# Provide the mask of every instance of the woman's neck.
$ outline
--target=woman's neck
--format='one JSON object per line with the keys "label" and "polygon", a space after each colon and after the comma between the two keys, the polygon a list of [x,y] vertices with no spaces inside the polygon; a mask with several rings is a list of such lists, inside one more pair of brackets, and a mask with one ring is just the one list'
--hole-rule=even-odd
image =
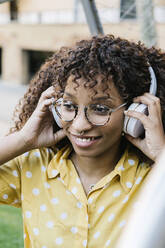
{"label": "woman's neck", "polygon": [[87,185],[95,184],[102,178],[111,172],[120,158],[123,151],[122,147],[119,143],[114,146],[109,150],[108,150],[99,156],[95,157],[91,157],[79,156],[78,154],[74,153],[72,154],[71,159],[73,162],[83,184],[84,181],[84,189],[86,184]]}

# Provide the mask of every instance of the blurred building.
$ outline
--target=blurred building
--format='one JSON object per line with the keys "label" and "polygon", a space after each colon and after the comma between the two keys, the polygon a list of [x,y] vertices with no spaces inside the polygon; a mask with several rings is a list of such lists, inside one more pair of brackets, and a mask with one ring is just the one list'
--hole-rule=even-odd
{"label": "blurred building", "polygon": [[[38,0],[16,0],[11,2],[5,3],[0,5],[0,58],[1,56],[0,70],[1,78],[6,81],[14,83],[26,84],[47,56],[58,48],[64,45],[69,45],[80,39],[85,38],[90,36],[90,32],[86,22],[86,20],[82,5],[80,0],[48,0],[44,1]],[[135,0],[96,0],[96,2],[101,20],[103,24],[105,33],[109,33],[133,40],[140,40],[139,26],[138,26]],[[165,0],[153,0],[154,4],[154,16],[157,24],[158,40],[158,45],[165,50],[165,34],[164,30],[165,20]]]}

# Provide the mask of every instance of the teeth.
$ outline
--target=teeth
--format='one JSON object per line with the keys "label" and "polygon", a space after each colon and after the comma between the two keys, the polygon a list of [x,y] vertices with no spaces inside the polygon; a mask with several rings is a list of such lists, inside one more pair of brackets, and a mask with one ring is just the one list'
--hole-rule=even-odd
{"label": "teeth", "polygon": [[78,141],[85,142],[89,142],[93,140],[94,140],[93,136],[92,138],[77,138]]}

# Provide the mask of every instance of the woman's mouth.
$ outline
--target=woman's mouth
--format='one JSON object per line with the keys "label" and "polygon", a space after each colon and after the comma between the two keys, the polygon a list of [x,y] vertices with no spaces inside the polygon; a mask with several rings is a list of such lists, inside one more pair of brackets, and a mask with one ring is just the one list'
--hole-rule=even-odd
{"label": "woman's mouth", "polygon": [[71,138],[72,142],[73,142],[77,145],[75,146],[84,147],[84,148],[87,147],[91,146],[97,142],[98,142],[98,140],[102,137],[100,136],[78,136],[71,134]]}

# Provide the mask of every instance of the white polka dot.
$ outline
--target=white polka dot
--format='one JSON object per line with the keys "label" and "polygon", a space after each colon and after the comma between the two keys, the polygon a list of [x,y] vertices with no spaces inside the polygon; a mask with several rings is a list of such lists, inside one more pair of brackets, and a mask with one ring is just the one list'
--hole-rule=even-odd
{"label": "white polka dot", "polygon": [[50,184],[46,182],[44,184],[45,188],[50,188]]}
{"label": "white polka dot", "polygon": [[82,208],[82,203],[81,202],[77,202],[77,206],[78,208]]}
{"label": "white polka dot", "polygon": [[116,190],[113,194],[114,197],[116,197],[120,196],[121,192],[120,190]]}
{"label": "white polka dot", "polygon": [[76,182],[79,184],[81,184],[81,182],[79,178],[76,178]]}
{"label": "white polka dot", "polygon": [[73,194],[76,194],[78,190],[77,189],[76,187],[73,187],[71,191]]}
{"label": "white polka dot", "polygon": [[31,218],[32,214],[30,211],[26,211],[25,214],[26,218]]}
{"label": "white polka dot", "polygon": [[73,227],[72,226],[71,231],[73,234],[77,233],[78,229],[77,227]]}
{"label": "white polka dot", "polygon": [[138,177],[136,180],[135,184],[139,184],[141,182],[142,178],[143,177]]}
{"label": "white polka dot", "polygon": [[26,177],[29,178],[33,177],[32,176],[32,173],[29,171],[26,172]]}
{"label": "white polka dot", "polygon": [[68,216],[66,212],[63,212],[60,217],[62,218],[60,219],[64,219],[63,220],[67,218],[67,216]]}
{"label": "white polka dot", "polygon": [[100,231],[98,231],[94,234],[94,238],[97,239],[100,235]]}
{"label": "white polka dot", "polygon": [[104,206],[102,206],[98,209],[98,213],[102,213],[104,210]]}
{"label": "white polka dot", "polygon": [[123,227],[126,223],[126,221],[124,220],[120,222],[119,225],[121,227]]}
{"label": "white polka dot", "polygon": [[88,200],[88,204],[91,204],[93,202],[93,198],[91,196]]}
{"label": "white polka dot", "polygon": [[122,165],[118,167],[118,171],[124,171],[126,169],[122,166],[124,165]]}
{"label": "white polka dot", "polygon": [[51,153],[51,149],[47,148],[47,152],[50,153]]}
{"label": "white polka dot", "polygon": [[40,152],[34,152],[35,157],[40,157]]}
{"label": "white polka dot", "polygon": [[19,201],[20,200],[16,199],[11,203],[14,204],[15,204],[19,202]]}
{"label": "white polka dot", "polygon": [[89,229],[91,225],[89,223],[88,225],[88,229]]}
{"label": "white polka dot", "polygon": [[25,240],[27,235],[25,234],[24,234],[24,238]]}
{"label": "white polka dot", "polygon": [[14,184],[10,184],[10,187],[16,189],[16,186]]}
{"label": "white polka dot", "polygon": [[57,177],[57,178],[58,182],[59,181],[63,183],[65,182],[60,178],[60,176]]}
{"label": "white polka dot", "polygon": [[21,194],[21,195],[21,199],[23,202],[24,198],[23,194]]}
{"label": "white polka dot", "polygon": [[39,195],[40,192],[38,188],[33,188],[33,189],[32,191],[34,195]]}
{"label": "white polka dot", "polygon": [[126,196],[123,200],[122,203],[126,203],[128,201],[129,197],[130,196]]}
{"label": "white polka dot", "polygon": [[26,158],[29,154],[29,152],[26,152],[23,154]]}
{"label": "white polka dot", "polygon": [[126,186],[129,188],[132,188],[132,183],[130,182],[126,182]]}
{"label": "white polka dot", "polygon": [[47,208],[45,204],[43,204],[40,206],[40,210],[43,212],[45,212]]}
{"label": "white polka dot", "polygon": [[71,192],[68,190],[66,190],[66,193],[69,195],[71,195]]}
{"label": "white polka dot", "polygon": [[105,189],[109,187],[109,183],[108,183],[102,188]]}
{"label": "white polka dot", "polygon": [[89,218],[87,214],[86,217],[87,223]]}
{"label": "white polka dot", "polygon": [[3,199],[6,199],[4,200],[8,199],[8,195],[6,194],[4,194],[3,197]]}
{"label": "white polka dot", "polygon": [[46,170],[46,168],[43,164],[41,167],[42,172],[45,172]]}
{"label": "white polka dot", "polygon": [[47,248],[47,246],[42,246],[42,248]]}
{"label": "white polka dot", "polygon": [[48,221],[46,224],[47,227],[49,228],[53,228],[54,224],[54,222],[52,221]]}
{"label": "white polka dot", "polygon": [[60,159],[60,164],[61,164],[65,161],[63,159]]}
{"label": "white polka dot", "polygon": [[58,198],[52,198],[51,202],[56,205],[56,204],[60,203],[59,202]]}
{"label": "white polka dot", "polygon": [[106,244],[104,245],[107,247],[110,245],[111,241],[112,240],[107,240]]}
{"label": "white polka dot", "polygon": [[54,168],[51,172],[52,176],[55,177],[60,173],[56,170]]}
{"label": "white polka dot", "polygon": [[34,235],[37,235],[35,236],[39,235],[39,229],[37,228],[33,228],[33,231]]}
{"label": "white polka dot", "polygon": [[87,245],[87,240],[83,240],[83,246],[86,247]]}
{"label": "white polka dot", "polygon": [[111,222],[114,218],[115,216],[113,212],[108,218],[108,222]]}
{"label": "white polka dot", "polygon": [[14,170],[13,173],[14,176],[17,177],[18,177],[18,174],[16,170]]}
{"label": "white polka dot", "polygon": [[128,159],[128,162],[132,167],[135,163],[136,162],[132,159]]}
{"label": "white polka dot", "polygon": [[57,239],[56,237],[56,243],[57,245],[61,245],[63,242],[63,241],[62,237],[58,237]]}

